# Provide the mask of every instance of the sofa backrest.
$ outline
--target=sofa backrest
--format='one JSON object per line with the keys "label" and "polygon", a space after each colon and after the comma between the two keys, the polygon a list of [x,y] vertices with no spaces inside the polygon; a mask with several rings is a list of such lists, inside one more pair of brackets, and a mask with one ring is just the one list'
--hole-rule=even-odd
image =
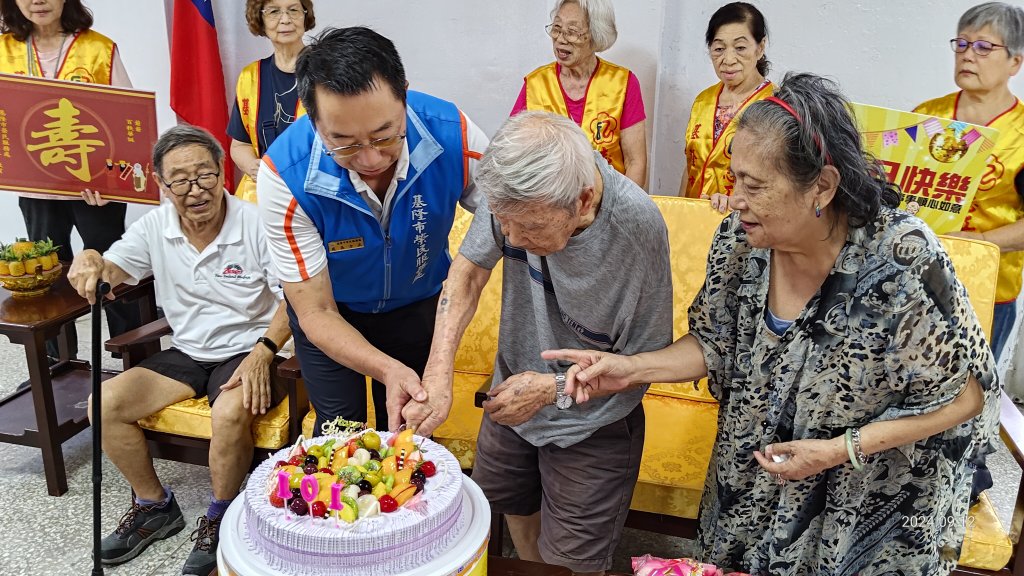
{"label": "sofa backrest", "polygon": [[[456,354],[455,369],[458,372],[482,374],[492,374],[497,351],[498,333],[501,305],[502,264],[500,260],[492,272],[491,276],[481,296],[476,313],[464,334]],[[449,248],[453,261],[457,254],[463,238],[468,230],[473,218],[472,214],[459,207],[449,237]]]}
{"label": "sofa backrest", "polygon": [[945,236],[939,237],[950,257],[958,278],[965,287],[972,305],[987,338],[991,339],[1000,252],[998,246],[988,242]]}
{"label": "sofa backrest", "polygon": [[[674,337],[679,338],[687,332],[689,306],[704,283],[707,259],[711,243],[723,216],[712,209],[707,200],[661,196],[652,196],[667,224],[671,254],[674,317],[673,321]],[[941,240],[950,256],[958,276],[967,289],[972,305],[987,336],[991,335],[1000,249],[989,242],[942,236]],[[483,293],[476,313],[464,335],[456,356],[456,371],[491,375],[497,349],[501,299],[502,265],[495,268]],[[695,383],[654,384],[652,391],[661,395],[682,397],[700,401],[714,401],[707,390],[706,381]],[[473,215],[459,208],[449,239],[450,250],[453,258],[472,220]]]}

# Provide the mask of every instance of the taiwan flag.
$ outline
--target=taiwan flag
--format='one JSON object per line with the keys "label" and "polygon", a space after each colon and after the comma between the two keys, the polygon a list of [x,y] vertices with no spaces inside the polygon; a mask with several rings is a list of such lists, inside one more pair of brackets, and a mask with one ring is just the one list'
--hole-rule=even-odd
{"label": "taiwan flag", "polygon": [[206,129],[220,141],[225,153],[226,185],[232,190],[232,165],[228,155],[230,141],[227,135],[228,113],[224,77],[219,48],[212,4],[212,0],[174,0],[171,51],[171,108],[186,122]]}

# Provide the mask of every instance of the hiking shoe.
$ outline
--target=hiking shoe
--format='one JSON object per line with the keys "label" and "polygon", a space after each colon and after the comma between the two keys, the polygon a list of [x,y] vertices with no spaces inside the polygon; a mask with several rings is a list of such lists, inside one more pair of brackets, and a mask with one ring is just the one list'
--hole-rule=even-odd
{"label": "hiking shoe", "polygon": [[169,537],[179,532],[186,526],[180,509],[172,492],[170,501],[162,506],[157,504],[141,506],[133,499],[131,508],[123,515],[116,530],[101,540],[101,563],[108,565],[120,564],[135,558],[152,542]]}
{"label": "hiking shoe", "polygon": [[197,527],[190,536],[190,540],[195,542],[192,551],[188,557],[182,570],[183,576],[208,576],[217,569],[217,549],[219,542],[219,530],[222,516],[210,521],[205,515],[197,518]]}

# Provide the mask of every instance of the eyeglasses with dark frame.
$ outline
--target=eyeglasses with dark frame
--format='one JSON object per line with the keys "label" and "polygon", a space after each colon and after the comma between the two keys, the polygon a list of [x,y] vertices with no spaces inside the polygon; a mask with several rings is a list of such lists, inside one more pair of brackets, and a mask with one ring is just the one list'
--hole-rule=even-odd
{"label": "eyeglasses with dark frame", "polygon": [[372,140],[367,144],[356,144],[331,148],[324,147],[325,155],[336,158],[349,158],[356,155],[365,148],[371,147],[379,151],[392,147],[402,142],[406,137],[406,133],[401,133],[388,137]]}
{"label": "eyeglasses with dark frame", "polygon": [[165,181],[162,176],[158,176],[161,182],[176,196],[186,196],[191,192],[193,184],[198,187],[201,191],[207,191],[216,187],[219,181],[220,172],[214,173],[203,173],[192,179],[180,179],[169,182]]}
{"label": "eyeglasses with dark frame", "polygon": [[1006,48],[1006,46],[994,43],[984,40],[969,41],[963,38],[955,38],[950,40],[950,45],[952,50],[957,53],[964,53],[970,46],[973,50],[978,56],[987,56],[994,50],[998,48]]}
{"label": "eyeglasses with dark frame", "polygon": [[573,29],[564,29],[559,25],[552,23],[545,26],[545,31],[553,40],[557,40],[560,35],[567,43],[574,44],[581,42],[589,33],[585,31],[580,31]]}
{"label": "eyeglasses with dark frame", "polygon": [[284,14],[287,14],[293,22],[303,18],[307,11],[305,9],[298,7],[292,7],[285,10],[277,7],[261,9],[265,21],[269,23],[272,22],[276,23],[280,21]]}

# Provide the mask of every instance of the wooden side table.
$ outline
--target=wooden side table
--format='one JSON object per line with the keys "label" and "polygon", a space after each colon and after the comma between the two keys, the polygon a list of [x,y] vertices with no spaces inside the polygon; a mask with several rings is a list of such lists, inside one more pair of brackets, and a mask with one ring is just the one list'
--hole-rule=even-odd
{"label": "wooden side table", "polygon": [[[63,275],[44,296],[16,299],[0,287],[0,334],[8,337],[11,342],[24,346],[31,386],[19,390],[0,401],[0,441],[10,443],[41,448],[48,493],[58,497],[67,491],[67,480],[61,444],[88,426],[87,400],[91,390],[90,363],[69,358],[70,340],[64,326],[91,311],[88,302],[79,296]],[[114,289],[115,298],[122,301],[138,301],[143,324],[156,319],[155,297],[152,279],[148,277],[135,286],[121,285]],[[47,357],[45,341],[54,337],[58,338],[60,357],[58,364],[51,366]],[[103,374],[104,380],[116,374],[109,371]]]}

